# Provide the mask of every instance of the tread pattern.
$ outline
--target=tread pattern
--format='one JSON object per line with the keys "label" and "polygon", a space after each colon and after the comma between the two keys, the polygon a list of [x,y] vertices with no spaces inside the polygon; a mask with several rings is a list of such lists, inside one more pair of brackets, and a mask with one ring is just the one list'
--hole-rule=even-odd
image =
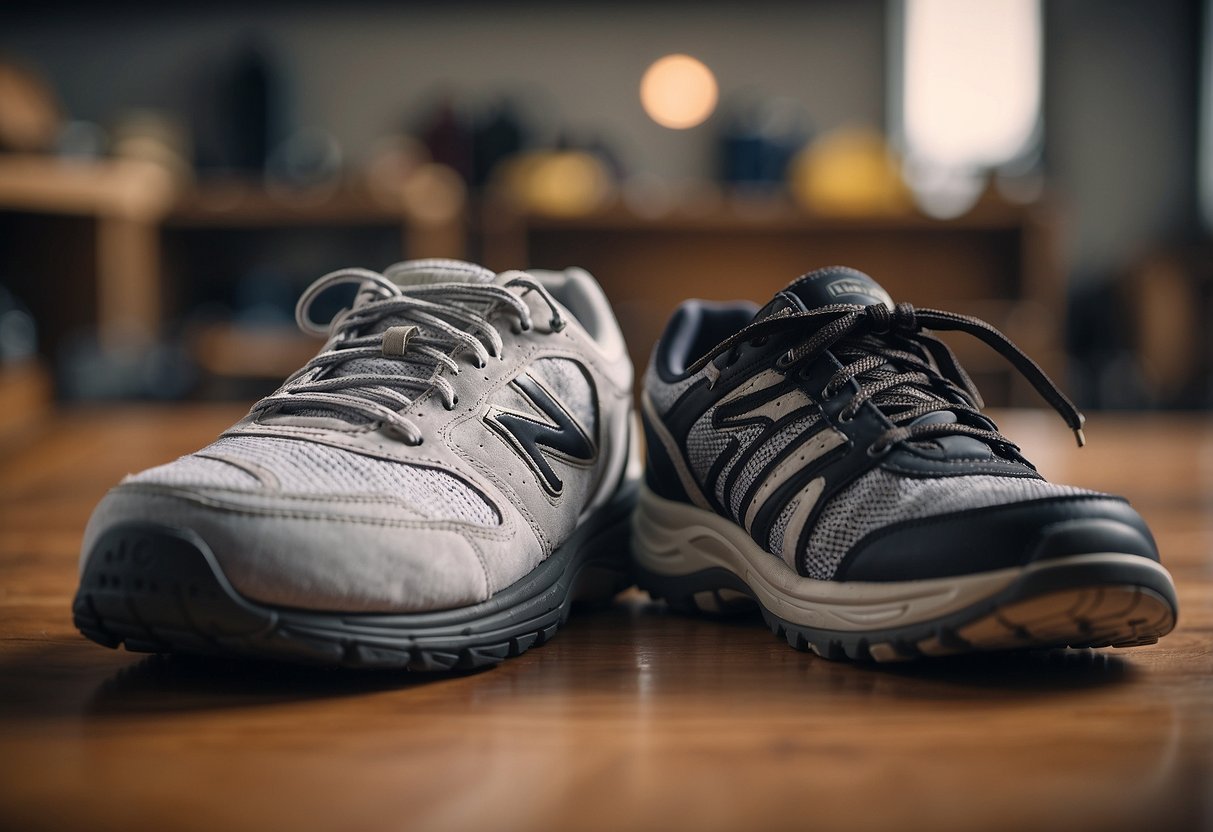
{"label": "tread pattern", "polygon": [[[758,603],[740,578],[721,568],[675,579],[639,570],[637,584],[654,598],[681,612],[717,615],[757,608],[771,632],[797,650],[812,652],[826,659],[891,662],[992,651],[1024,649],[1126,647],[1153,644],[1175,626],[1174,600],[1148,587],[1127,583],[1068,587],[1042,591],[1016,588],[953,615],[889,632],[843,632],[812,629],[784,620]],[[740,593],[749,597],[744,605],[735,600]]]}

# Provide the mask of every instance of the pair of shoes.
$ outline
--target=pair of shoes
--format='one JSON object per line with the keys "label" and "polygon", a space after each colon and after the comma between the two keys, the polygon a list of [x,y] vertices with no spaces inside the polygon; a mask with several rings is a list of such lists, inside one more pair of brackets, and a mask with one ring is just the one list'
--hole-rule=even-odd
{"label": "pair of shoes", "polygon": [[[585,270],[494,272],[459,261],[422,259],[377,272],[349,268],[320,278],[301,297],[296,315],[303,330],[328,337],[321,352],[210,446],[173,462],[126,478],[98,504],[85,534],[74,622],[93,641],[138,651],[236,654],[331,665],[439,670],[488,666],[552,638],[575,600],[606,600],[634,583],[677,608],[722,614],[758,606],[768,625],[793,646],[833,658],[888,660],[1007,648],[1146,644],[1171,631],[1177,615],[1174,587],[1143,520],[1120,498],[1048,483],[982,412],[979,395],[951,353],[928,329],[973,334],[1008,358],[1081,437],[1081,416],[1035,364],[988,324],[965,316],[895,304],[874,280],[852,269],[826,268],[799,278],[764,307],[688,301],[674,314],[653,355],[641,394],[647,460],[642,462],[627,349],[606,297]],[[317,296],[344,283],[356,284],[356,299],[324,327],[309,318]]]}

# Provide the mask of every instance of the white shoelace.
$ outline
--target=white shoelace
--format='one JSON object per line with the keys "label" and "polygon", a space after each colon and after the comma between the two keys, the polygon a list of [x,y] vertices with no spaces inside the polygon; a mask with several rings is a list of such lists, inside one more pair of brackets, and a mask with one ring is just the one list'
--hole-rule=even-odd
{"label": "white shoelace", "polygon": [[[448,411],[457,406],[457,395],[442,371],[460,375],[459,357],[470,352],[478,369],[486,366],[491,358],[502,359],[503,339],[491,319],[502,314],[517,319],[511,324],[523,332],[532,329],[532,315],[523,295],[536,291],[551,310],[550,327],[558,332],[567,324],[553,296],[532,276],[520,271],[505,273],[503,283],[443,283],[400,286],[382,274],[367,269],[349,268],[332,272],[316,280],[301,296],[296,308],[296,321],[304,333],[329,337],[325,349],[251,409],[254,414],[313,408],[381,423],[410,445],[420,445],[424,437],[415,423],[400,412],[431,389],[436,390]],[[361,286],[355,304],[337,314],[327,326],[319,326],[309,317],[313,302],[326,290],[350,282]],[[360,372],[334,376],[333,371],[353,360],[387,358],[416,373]],[[387,319],[392,325],[377,329]]]}

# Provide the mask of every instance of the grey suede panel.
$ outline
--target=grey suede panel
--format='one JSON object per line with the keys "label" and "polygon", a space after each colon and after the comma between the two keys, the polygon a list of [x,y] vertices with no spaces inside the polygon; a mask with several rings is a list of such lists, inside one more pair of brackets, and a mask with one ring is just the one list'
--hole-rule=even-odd
{"label": "grey suede panel", "polygon": [[388,509],[342,517],[335,506],[329,512],[303,511],[285,502],[273,509],[244,510],[207,504],[205,497],[150,492],[146,487],[122,486],[110,492],[95,511],[86,532],[83,549],[87,553],[102,530],[121,521],[149,521],[193,531],[208,544],[228,580],[243,597],[267,604],[314,610],[350,612],[417,612],[459,607],[488,598],[487,576],[474,537],[458,525],[419,520]]}

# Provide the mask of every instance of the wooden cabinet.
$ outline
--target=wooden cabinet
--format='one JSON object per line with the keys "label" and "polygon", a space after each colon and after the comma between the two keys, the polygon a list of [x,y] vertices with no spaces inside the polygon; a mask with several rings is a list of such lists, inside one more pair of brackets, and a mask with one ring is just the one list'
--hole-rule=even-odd
{"label": "wooden cabinet", "polygon": [[[482,201],[466,213],[439,222],[381,202],[363,188],[346,186],[324,191],[273,192],[260,183],[233,181],[176,187],[147,169],[118,162],[79,167],[51,161],[0,157],[0,211],[39,238],[43,259],[25,258],[5,273],[53,336],[91,320],[103,344],[155,339],[167,322],[198,306],[206,288],[247,269],[255,246],[266,245],[265,261],[294,255],[298,271],[310,279],[330,267],[352,264],[380,267],[400,257],[472,257],[495,269],[581,265],[594,273],[615,305],[637,366],[641,368],[671,311],[685,298],[765,300],[797,276],[821,265],[846,264],[871,273],[899,301],[979,315],[1004,331],[1060,382],[1065,368],[1063,345],[1065,287],[1055,251],[1056,215],[1047,203],[1024,206],[987,199],[962,218],[944,221],[913,214],[879,217],[815,217],[785,199],[717,200],[673,207],[661,216],[643,216],[619,201],[585,216],[563,218],[522,213],[495,201]],[[220,322],[191,333],[195,357],[211,375],[278,378],[294,370],[316,347],[286,326],[263,329]],[[947,336],[992,405],[1039,404],[1034,393],[996,354],[969,338]],[[347,261],[324,234],[359,234],[376,229],[378,246],[354,244],[355,259]],[[47,213],[83,218],[92,228],[74,248],[66,242],[80,228],[51,227]],[[0,252],[0,265],[28,236],[19,230]],[[50,264],[48,257],[64,257],[74,249],[74,266]],[[301,239],[312,253],[299,252]]]}
{"label": "wooden cabinet", "polygon": [[[206,283],[229,279],[250,265],[239,258],[250,240],[295,234],[312,241],[329,234],[376,230],[387,234],[386,261],[407,257],[462,257],[466,248],[464,210],[447,219],[415,215],[402,204],[389,204],[355,183],[312,190],[277,190],[255,181],[211,181],[189,186],[175,183],[153,164],[118,160],[75,163],[40,157],[0,156],[0,278],[28,302],[44,331],[43,348],[53,353],[61,340],[81,328],[95,330],[101,347],[151,344],[187,312]],[[217,324],[192,334],[192,345],[203,368],[221,375],[281,377],[298,367],[300,357],[315,352],[315,344],[288,330],[257,333]],[[325,262],[325,255],[336,247],[315,243],[320,256],[302,267],[308,277],[317,277],[327,268],[354,263]],[[255,360],[232,360],[250,345],[258,347]],[[386,263],[361,262],[372,267]]]}

